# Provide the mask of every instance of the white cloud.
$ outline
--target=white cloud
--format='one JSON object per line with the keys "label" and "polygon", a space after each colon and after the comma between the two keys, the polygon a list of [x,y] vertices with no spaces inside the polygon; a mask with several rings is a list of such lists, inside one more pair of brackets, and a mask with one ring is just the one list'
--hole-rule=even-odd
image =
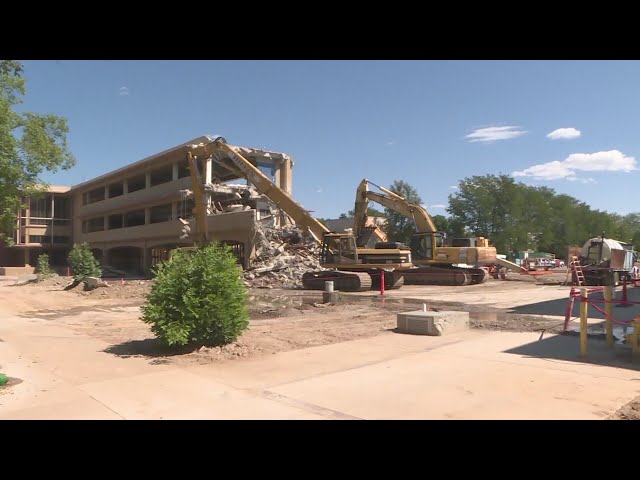
{"label": "white cloud", "polygon": [[637,163],[634,157],[630,157],[617,150],[609,150],[587,154],[583,153],[576,153],[569,155],[564,161],[554,161],[543,164],[535,165],[522,171],[518,171],[511,173],[515,177],[531,177],[542,180],[554,180],[564,178],[571,181],[581,181],[586,180],[586,183],[592,183],[596,181],[591,178],[587,179],[581,179],[576,176],[576,172],[585,171],[618,171],[629,172],[637,169]]}
{"label": "white cloud", "polygon": [[465,137],[471,142],[490,142],[500,140],[505,140],[515,138],[527,133],[527,132],[516,126],[505,126],[501,127],[489,127],[477,129]]}
{"label": "white cloud", "polygon": [[323,188],[322,187],[318,187],[316,190],[316,193],[321,193],[323,192]]}
{"label": "white cloud", "polygon": [[396,141],[394,140],[393,140],[386,142],[387,147],[388,146],[391,146],[396,144]]}
{"label": "white cloud", "polygon": [[130,91],[128,87],[124,86],[121,86],[119,90],[119,96],[126,96],[130,95]]}
{"label": "white cloud", "polygon": [[553,140],[560,139],[572,139],[577,138],[581,136],[581,131],[571,127],[568,128],[560,128],[553,131],[546,135],[546,137]]}
{"label": "white cloud", "polygon": [[455,186],[451,186],[448,188],[455,190],[459,188],[460,187],[453,185]]}
{"label": "white cloud", "polygon": [[432,209],[434,208],[441,209],[446,208],[446,205],[442,204],[433,204],[435,205],[431,205],[428,207]]}
{"label": "white cloud", "polygon": [[579,177],[568,177],[567,180],[572,181],[576,181],[580,183],[587,184],[592,184],[597,183],[596,180],[590,177],[585,178]]}

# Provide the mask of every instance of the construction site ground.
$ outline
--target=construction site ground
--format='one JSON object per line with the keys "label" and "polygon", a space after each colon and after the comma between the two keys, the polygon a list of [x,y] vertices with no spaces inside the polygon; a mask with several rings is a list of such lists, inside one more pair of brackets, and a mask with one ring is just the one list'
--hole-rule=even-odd
{"label": "construction site ground", "polygon": [[[393,291],[342,294],[339,303],[323,305],[321,292],[271,288],[250,290],[251,325],[237,343],[219,348],[173,351],[163,348],[140,318],[139,308],[152,282],[144,280],[110,281],[111,287],[85,292],[79,288],[63,291],[69,279],[57,277],[40,283],[14,286],[14,279],[0,277],[0,370],[11,378],[8,386],[0,387],[0,419],[39,418],[157,418],[410,419],[569,419],[640,418],[640,403],[633,401],[640,393],[640,359],[632,363],[630,350],[622,342],[622,330],[615,329],[618,345],[608,349],[601,330],[602,316],[592,312],[588,359],[580,359],[578,334],[561,334],[569,288],[563,285],[565,271],[535,278],[521,275],[465,287],[409,286]],[[424,308],[433,310],[462,310],[470,312],[472,330],[436,337],[395,334],[396,313]],[[639,307],[614,307],[614,316],[622,321],[640,314]],[[628,288],[628,299],[640,301],[640,288]],[[577,330],[574,318],[569,330]],[[579,315],[577,303],[572,317]]]}

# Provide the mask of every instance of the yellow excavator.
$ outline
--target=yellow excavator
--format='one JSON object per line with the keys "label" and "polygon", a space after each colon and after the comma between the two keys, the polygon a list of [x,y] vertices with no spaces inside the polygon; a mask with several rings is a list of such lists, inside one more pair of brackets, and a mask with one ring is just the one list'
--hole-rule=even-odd
{"label": "yellow excavator", "polygon": [[197,247],[208,243],[207,230],[207,192],[198,168],[198,159],[212,158],[226,169],[232,171],[240,177],[246,178],[259,192],[267,197],[294,220],[297,226],[307,233],[321,245],[320,266],[328,270],[306,272],[302,279],[303,288],[315,290],[324,289],[324,283],[328,280],[333,281],[335,290],[350,291],[365,291],[379,286],[383,270],[386,289],[400,288],[404,282],[402,272],[412,267],[410,248],[358,248],[353,233],[333,233],[296,202],[288,193],[281,189],[240,153],[240,148],[229,145],[223,137],[210,137],[208,142],[186,146],[192,182],[194,203],[195,232],[191,231],[190,222],[183,220],[183,238],[192,236]]}
{"label": "yellow excavator", "polygon": [[[487,280],[488,274],[484,267],[495,265],[497,258],[496,248],[490,245],[485,237],[453,239],[452,245],[445,245],[445,234],[439,232],[427,211],[419,205],[411,203],[401,196],[364,178],[358,187],[356,196],[353,233],[358,244],[367,236],[363,234],[366,222],[369,201],[373,201],[401,214],[415,222],[417,233],[412,237],[411,247],[413,268],[406,271],[404,281],[408,284],[439,285],[464,285],[481,283]],[[382,193],[369,190],[369,184],[375,185]]]}

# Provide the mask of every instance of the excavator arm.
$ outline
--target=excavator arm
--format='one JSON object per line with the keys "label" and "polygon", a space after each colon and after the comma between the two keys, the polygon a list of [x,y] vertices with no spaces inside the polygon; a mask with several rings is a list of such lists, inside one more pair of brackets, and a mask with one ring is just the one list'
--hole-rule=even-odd
{"label": "excavator arm", "polygon": [[[321,244],[324,233],[330,233],[329,229],[311,215],[287,193],[276,185],[264,174],[232,146],[227,144],[225,139],[221,137],[216,137],[209,143],[190,146],[188,153],[193,156],[204,157],[219,154],[230,159],[239,172],[243,174],[255,187],[260,193],[266,196],[293,219],[297,225],[307,230],[317,242]],[[206,217],[206,204],[202,204],[203,209]],[[198,211],[199,204],[195,210]]]}
{"label": "excavator arm", "polygon": [[[368,202],[373,201],[385,207],[397,212],[414,221],[417,231],[421,233],[436,233],[437,229],[432,219],[426,210],[422,207],[416,204],[411,203],[401,196],[385,188],[363,179],[358,187],[356,197],[354,221],[354,234],[357,238],[362,232],[366,223],[367,216]],[[369,182],[380,189],[382,193],[373,192],[369,190]]]}

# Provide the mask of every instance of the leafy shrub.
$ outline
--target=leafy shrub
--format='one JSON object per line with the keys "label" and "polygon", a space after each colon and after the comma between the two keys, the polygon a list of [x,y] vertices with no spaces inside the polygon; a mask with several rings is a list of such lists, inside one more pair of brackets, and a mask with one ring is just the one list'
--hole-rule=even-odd
{"label": "leafy shrub", "polygon": [[51,269],[49,263],[49,256],[46,254],[42,254],[38,256],[37,265],[37,270],[38,280],[41,281],[49,277],[53,276],[54,272]]}
{"label": "leafy shrub", "polygon": [[91,251],[88,244],[86,242],[81,244],[75,244],[68,257],[68,261],[71,267],[73,276],[75,281],[81,281],[86,277],[101,277],[102,273],[101,268],[99,263]]}
{"label": "leafy shrub", "polygon": [[217,346],[234,342],[248,326],[247,290],[240,276],[240,269],[229,246],[213,243],[196,250],[175,250],[171,259],[158,265],[155,270],[156,277],[146,302],[142,307],[142,320],[151,325],[152,332],[167,346]]}

